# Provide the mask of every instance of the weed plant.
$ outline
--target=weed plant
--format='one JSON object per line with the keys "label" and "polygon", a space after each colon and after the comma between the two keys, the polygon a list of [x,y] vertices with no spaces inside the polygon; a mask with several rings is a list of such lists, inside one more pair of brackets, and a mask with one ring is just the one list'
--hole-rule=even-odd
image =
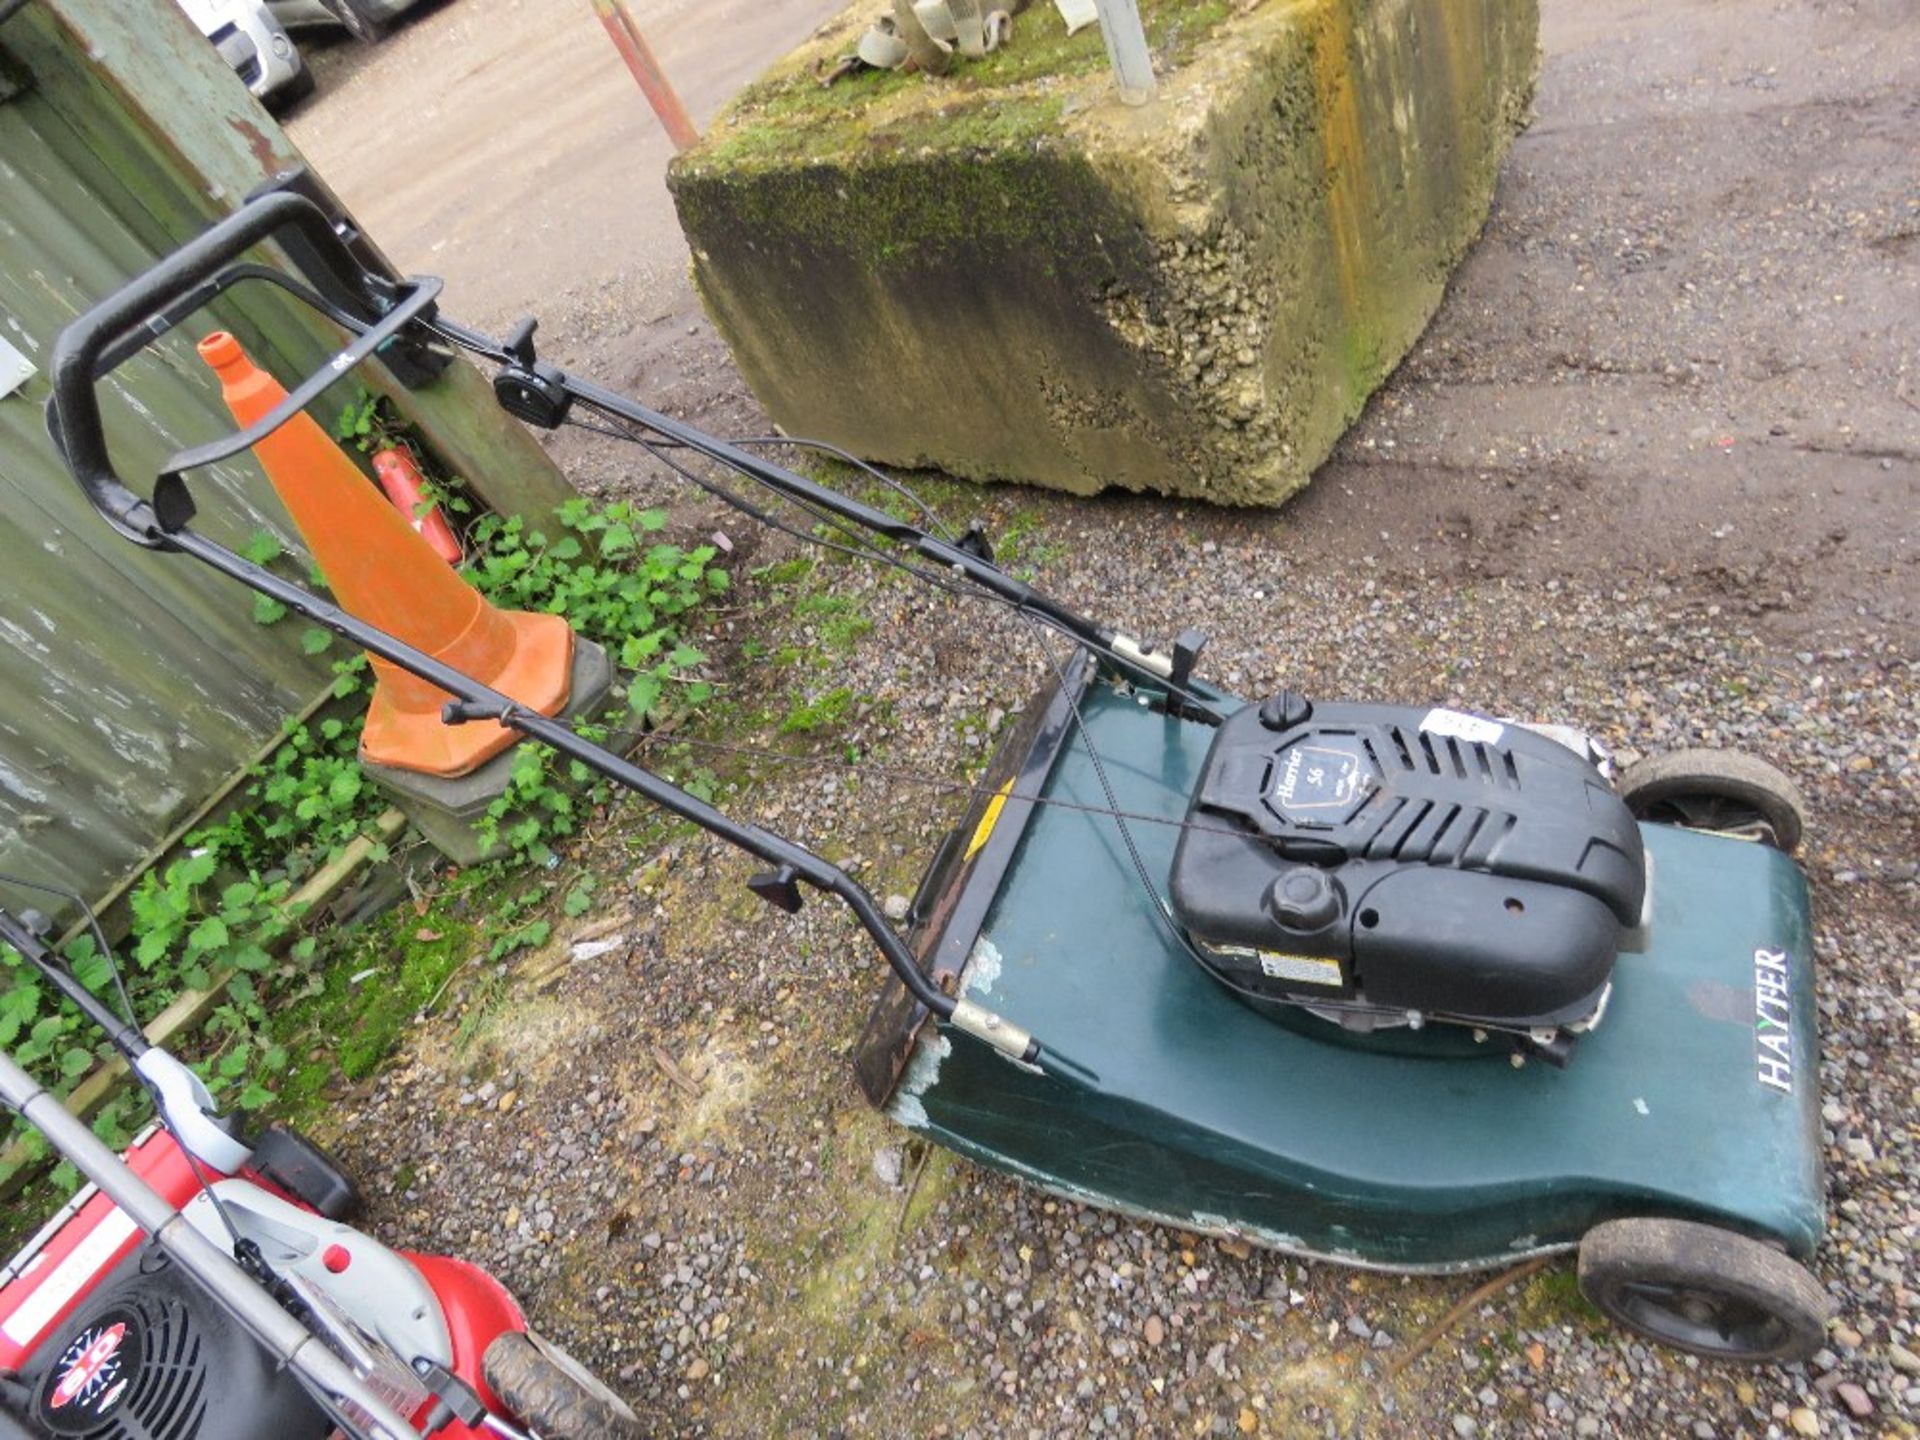
{"label": "weed plant", "polygon": [[[300,1068],[272,1024],[276,1011],[357,988],[329,972],[328,955],[289,899],[304,879],[368,831],[387,803],[359,769],[356,756],[370,673],[363,655],[346,655],[332,633],[309,625],[295,639],[309,655],[335,654],[330,704],[289,725],[284,740],[245,782],[240,803],[186,838],[180,857],[142,877],[129,896],[130,932],[120,951],[128,992],[143,1022],[189,991],[216,991],[214,1008],[194,1046],[197,1067],[224,1103],[251,1110],[274,1102],[278,1078]],[[435,485],[432,497],[466,534],[468,579],[496,605],[565,615],[578,633],[607,647],[625,676],[624,706],[598,719],[599,729],[640,726],[665,709],[681,710],[707,699],[708,683],[689,673],[706,658],[682,637],[686,616],[730,585],[710,546],[684,549],[663,539],[664,515],[620,502],[567,501],[551,526],[475,511],[457,484]],[[505,854],[465,888],[495,896],[485,934],[468,938],[493,961],[546,940],[550,922],[530,915],[515,873],[543,866],[605,792],[577,761],[562,768],[547,748],[524,743],[516,753],[509,790],[493,804],[482,828]],[[101,1038],[11,951],[0,946],[0,1045],[61,1094],[109,1054]],[[122,1145],[150,1111],[143,1094],[125,1086],[95,1113],[95,1131],[111,1144]],[[362,398],[341,419],[340,439],[369,449],[401,439],[375,402]],[[64,955],[87,988],[111,996],[107,961],[84,937],[67,945]],[[293,563],[271,535],[261,534],[245,548],[253,561],[287,571]],[[333,1060],[363,1074],[385,1049],[362,1036]],[[407,1005],[419,1003],[411,989],[443,982],[403,965],[393,978]],[[0,1181],[24,1166],[38,1168],[45,1153],[37,1133],[25,1130],[24,1159],[0,1170]],[[263,626],[289,622],[284,608],[262,596],[252,612]],[[585,881],[567,892],[564,910],[579,914],[591,899]],[[444,971],[457,963],[438,945],[422,945]],[[61,1165],[54,1179],[69,1189],[75,1178]],[[385,1034],[390,1014],[372,1028]]]}

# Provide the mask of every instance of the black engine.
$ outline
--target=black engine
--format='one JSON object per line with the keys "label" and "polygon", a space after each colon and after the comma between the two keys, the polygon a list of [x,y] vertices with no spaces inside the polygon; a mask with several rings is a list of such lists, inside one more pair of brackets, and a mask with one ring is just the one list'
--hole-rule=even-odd
{"label": "black engine", "polygon": [[45,1338],[18,1379],[31,1413],[23,1418],[31,1433],[99,1440],[294,1440],[322,1440],[334,1431],[333,1423],[245,1329],[150,1244],[135,1251],[102,1280],[77,1311]]}
{"label": "black engine", "polygon": [[1250,1001],[1306,1005],[1355,1028],[1443,1021],[1524,1035],[1550,1054],[1600,1017],[1623,934],[1641,920],[1647,885],[1646,861],[1636,822],[1594,765],[1566,745],[1534,731],[1449,710],[1344,704],[1314,705],[1287,691],[1223,723],[1193,797],[1171,872],[1172,905],[1201,959],[1216,976]]}

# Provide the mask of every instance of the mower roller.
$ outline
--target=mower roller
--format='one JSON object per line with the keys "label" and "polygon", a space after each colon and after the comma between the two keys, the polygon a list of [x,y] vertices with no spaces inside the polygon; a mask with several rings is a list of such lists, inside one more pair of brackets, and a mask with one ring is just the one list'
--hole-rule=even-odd
{"label": "mower roller", "polygon": [[[1610,1317],[1659,1341],[1720,1359],[1791,1360],[1821,1344],[1828,1301],[1807,1269],[1824,1226],[1808,888],[1791,859],[1803,808],[1789,781],[1759,760],[1700,751],[1661,757],[1616,777],[1605,751],[1583,734],[1448,709],[1325,702],[1288,691],[1248,703],[1198,679],[1199,630],[1157,646],[1082,616],[998,567],[979,525],[953,537],[826,487],[755,453],[766,441],[725,442],[539,359],[531,320],[499,342],[439,315],[436,280],[399,278],[361,261],[317,205],[283,189],[262,195],[70,325],[54,349],[49,423],[76,477],[105,520],[134,544],[189,555],[447,692],[444,722],[500,721],[764,861],[750,887],[778,909],[797,910],[806,886],[844,902],[892,970],[854,1058],[864,1094],[903,1125],[970,1158],[1077,1201],[1317,1258],[1396,1271],[1463,1271],[1578,1248],[1581,1287]],[[196,531],[184,472],[245,450],[382,347],[463,351],[495,366],[495,397],[526,424],[608,430],[757,520],[780,522],[709,476],[724,470],[851,541],[846,547],[1067,637],[1074,653],[1013,727],[965,816],[930,863],[901,934],[853,877],[800,845],[715,807],[238,556]],[[113,366],[242,279],[274,283],[331,317],[354,341],[250,427],[172,457],[145,499],[122,484],[106,451],[94,385]],[[241,259],[251,247],[284,231],[306,282]]]}

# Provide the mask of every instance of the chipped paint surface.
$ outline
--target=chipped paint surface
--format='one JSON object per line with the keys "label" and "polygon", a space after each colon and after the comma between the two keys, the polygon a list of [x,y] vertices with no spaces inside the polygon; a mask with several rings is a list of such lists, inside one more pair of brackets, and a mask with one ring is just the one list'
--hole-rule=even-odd
{"label": "chipped paint surface", "polygon": [[[1281,1231],[1233,1222],[1209,1212],[1172,1213],[1121,1202],[1081,1187],[1064,1184],[1040,1171],[1003,1157],[985,1155],[957,1145],[963,1154],[1063,1200],[1118,1214],[1131,1220],[1222,1239],[1237,1239],[1258,1247],[1301,1259],[1387,1274],[1458,1274],[1506,1267],[1520,1260],[1568,1252],[1578,1247],[1572,1242],[1538,1245],[1532,1236],[1520,1237],[1509,1250],[1489,1256],[1438,1264],[1372,1262],[1348,1248],[1315,1249],[1298,1236]],[[936,1135],[944,1143],[952,1143],[946,1135]]]}
{"label": "chipped paint surface", "polygon": [[922,1099],[937,1082],[941,1067],[952,1051],[951,1040],[934,1026],[925,1026],[885,1112],[893,1119],[911,1129],[926,1131],[932,1127]]}
{"label": "chipped paint surface", "polygon": [[[952,1041],[935,1025],[924,1026],[885,1112],[899,1123],[918,1131],[932,1128],[922,1099],[937,1082],[942,1065],[952,1052]],[[989,995],[1003,968],[1003,958],[985,934],[979,936],[960,977],[959,994],[977,1000]]]}
{"label": "chipped paint surface", "polygon": [[989,996],[1003,969],[1003,957],[990,940],[983,934],[978,939],[961,975],[960,993],[974,999],[983,999]]}

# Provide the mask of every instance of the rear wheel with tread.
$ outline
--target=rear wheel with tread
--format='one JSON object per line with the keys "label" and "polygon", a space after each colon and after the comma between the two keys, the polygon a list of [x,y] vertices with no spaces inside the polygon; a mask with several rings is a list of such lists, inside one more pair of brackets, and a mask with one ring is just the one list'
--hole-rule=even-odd
{"label": "rear wheel with tread", "polygon": [[1806,803],[1795,783],[1767,761],[1737,751],[1698,748],[1657,755],[1625,769],[1615,789],[1636,818],[1758,841],[1788,854],[1796,849],[1806,828]]}
{"label": "rear wheel with tread", "polygon": [[605,1385],[556,1344],[532,1332],[507,1331],[494,1339],[484,1355],[483,1368],[487,1384],[520,1422],[546,1440],[639,1440],[643,1432],[637,1414]]}
{"label": "rear wheel with tread", "polygon": [[1606,1222],[1586,1234],[1579,1249],[1578,1281],[1584,1295],[1615,1322],[1657,1342],[1713,1359],[1787,1362],[1806,1358],[1823,1345],[1832,1302],[1812,1275],[1792,1258],[1754,1239],[1710,1225],[1669,1219],[1634,1218]]}

